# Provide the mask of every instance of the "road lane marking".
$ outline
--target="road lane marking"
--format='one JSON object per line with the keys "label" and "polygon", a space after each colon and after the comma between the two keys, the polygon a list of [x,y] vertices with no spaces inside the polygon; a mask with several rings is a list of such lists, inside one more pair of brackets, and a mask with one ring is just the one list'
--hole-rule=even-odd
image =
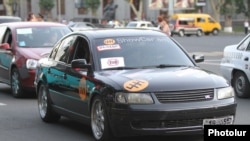
{"label": "road lane marking", "polygon": [[206,56],[223,56],[223,52],[215,51],[213,52],[190,52],[190,54],[202,54]]}
{"label": "road lane marking", "polygon": [[7,104],[1,103],[0,102],[0,106],[5,106]]}

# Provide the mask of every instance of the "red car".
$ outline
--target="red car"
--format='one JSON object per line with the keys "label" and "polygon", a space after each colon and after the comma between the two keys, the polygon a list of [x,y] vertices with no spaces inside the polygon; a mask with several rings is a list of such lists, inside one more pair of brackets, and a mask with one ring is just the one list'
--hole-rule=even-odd
{"label": "red car", "polygon": [[42,57],[47,55],[51,50],[53,45],[63,36],[73,31],[64,24],[49,22],[15,22],[13,23],[4,23],[0,24],[0,77],[0,82],[10,85],[12,91],[12,95],[17,98],[22,97],[31,92],[35,92],[34,83],[35,72],[37,61]]}

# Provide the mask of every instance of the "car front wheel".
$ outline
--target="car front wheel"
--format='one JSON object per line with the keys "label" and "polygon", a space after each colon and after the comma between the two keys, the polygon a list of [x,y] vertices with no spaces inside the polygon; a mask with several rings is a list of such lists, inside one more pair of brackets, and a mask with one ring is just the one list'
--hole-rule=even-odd
{"label": "car front wheel", "polygon": [[21,81],[19,73],[17,69],[18,68],[13,68],[13,70],[11,72],[11,89],[13,97],[14,97],[18,98],[23,97],[23,90],[21,86]]}
{"label": "car front wheel", "polygon": [[218,29],[214,29],[212,32],[213,35],[218,35],[219,34],[219,30]]}
{"label": "car front wheel", "polygon": [[203,31],[199,30],[198,29],[197,34],[198,37],[202,36],[202,32]]}
{"label": "car front wheel", "polygon": [[107,118],[104,104],[100,96],[96,96],[93,101],[91,107],[91,126],[94,137],[96,141],[107,141],[114,140],[114,139],[111,134],[109,127],[108,120]]}
{"label": "car front wheel", "polygon": [[241,98],[246,98],[250,97],[250,94],[249,81],[246,76],[243,72],[236,72],[233,79],[233,86],[235,90],[237,96]]}
{"label": "car front wheel", "polygon": [[53,111],[50,99],[48,95],[48,89],[46,85],[42,84],[41,84],[38,91],[38,107],[40,116],[43,121],[48,122],[55,122],[59,120],[60,119],[60,115],[59,115]]}
{"label": "car front wheel", "polygon": [[184,31],[182,30],[179,31],[179,36],[182,37],[185,35]]}

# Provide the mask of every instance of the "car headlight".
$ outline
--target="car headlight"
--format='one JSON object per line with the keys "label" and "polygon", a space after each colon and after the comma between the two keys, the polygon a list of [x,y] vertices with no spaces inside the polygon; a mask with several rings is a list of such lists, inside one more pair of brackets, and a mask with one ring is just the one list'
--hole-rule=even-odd
{"label": "car headlight", "polygon": [[37,65],[37,60],[31,59],[27,59],[26,64],[27,69],[36,69]]}
{"label": "car headlight", "polygon": [[234,97],[234,89],[231,87],[227,87],[225,88],[221,88],[216,90],[217,94],[217,98],[219,99],[223,99],[227,98]]}
{"label": "car headlight", "polygon": [[126,93],[118,92],[120,93],[116,93],[115,101],[118,103],[127,104],[153,104],[153,100],[150,94],[146,93]]}

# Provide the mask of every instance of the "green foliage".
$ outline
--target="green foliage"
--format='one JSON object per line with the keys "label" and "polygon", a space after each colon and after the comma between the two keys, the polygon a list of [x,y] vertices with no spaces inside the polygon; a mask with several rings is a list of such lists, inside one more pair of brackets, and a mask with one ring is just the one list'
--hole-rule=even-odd
{"label": "green foliage", "polygon": [[237,6],[236,13],[238,14],[242,13],[247,17],[249,17],[250,15],[250,9],[247,9],[247,6],[250,7],[250,5],[249,0],[248,1],[247,5],[246,6],[244,2],[246,0],[236,0],[236,8]]}
{"label": "green foliage", "polygon": [[220,11],[222,15],[226,15],[232,17],[236,12],[235,6],[234,5],[234,1],[236,0],[225,0],[223,4],[222,5],[221,9],[220,10],[222,11]]}
{"label": "green foliage", "polygon": [[100,5],[100,0],[85,0],[86,6],[91,9],[96,9],[97,10]]}
{"label": "green foliage", "polygon": [[39,2],[39,6],[43,9],[50,11],[51,11],[51,10],[55,5],[53,0],[40,0]]}

